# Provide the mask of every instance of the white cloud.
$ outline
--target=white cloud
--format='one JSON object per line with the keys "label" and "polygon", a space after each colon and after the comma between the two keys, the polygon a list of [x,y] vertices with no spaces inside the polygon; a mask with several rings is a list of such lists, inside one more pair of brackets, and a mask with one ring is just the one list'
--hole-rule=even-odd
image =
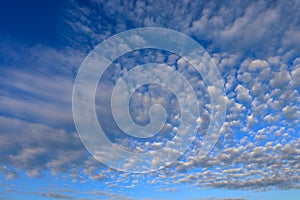
{"label": "white cloud", "polygon": [[1,164],[13,167],[15,169],[24,170],[31,176],[37,176],[45,170],[62,172],[68,169],[73,165],[78,165],[84,160],[86,155],[85,151],[82,147],[78,138],[74,133],[68,133],[62,130],[49,127],[44,125],[27,122],[15,119],[0,117],[1,137],[0,143],[1,159]]}
{"label": "white cloud", "polygon": [[300,64],[296,65],[298,66],[295,66],[299,68],[295,68],[292,72],[292,83],[295,88],[295,89],[300,88],[300,66],[299,66]]}
{"label": "white cloud", "polygon": [[257,59],[253,61],[252,60],[251,64],[250,64],[248,69],[250,70],[248,71],[254,72],[258,70],[261,70],[269,67],[269,65],[266,61],[262,60],[259,60]]}
{"label": "white cloud", "polygon": [[241,102],[250,103],[251,103],[252,98],[251,97],[249,93],[249,90],[244,87],[245,86],[239,85],[238,85],[235,90],[237,94],[237,99],[241,101]]}
{"label": "white cloud", "polygon": [[279,72],[275,72],[273,73],[273,77],[270,81],[270,85],[274,88],[278,88],[282,89],[283,88],[289,84],[291,79],[290,76],[289,72],[286,70],[284,66],[280,69],[280,71]]}
{"label": "white cloud", "polygon": [[[217,5],[212,2],[188,1],[167,3],[163,1],[149,4],[139,1],[122,5],[114,1],[104,3],[96,1],[90,5],[79,5],[75,2],[70,3],[71,8],[67,13],[66,22],[72,33],[66,35],[72,46],[80,50],[69,49],[59,50],[37,46],[23,53],[12,48],[6,48],[5,69],[0,76],[1,83],[0,110],[11,118],[0,117],[1,137],[0,143],[1,161],[4,165],[12,166],[13,170],[8,167],[1,169],[9,178],[15,178],[18,169],[25,170],[29,176],[39,176],[43,170],[51,170],[54,174],[70,170],[74,179],[81,179],[80,170],[85,168],[84,173],[91,179],[102,181],[106,179],[106,168],[92,159],[88,158],[77,137],[68,131],[73,125],[71,111],[71,96],[74,71],[80,65],[85,53],[105,38],[129,28],[151,25],[175,29],[184,32],[200,41],[213,56],[225,81],[226,101],[228,111],[222,131],[223,135],[213,151],[205,159],[198,155],[200,147],[205,145],[199,136],[185,155],[172,165],[159,172],[155,176],[147,175],[141,176],[155,183],[169,184],[167,182],[193,183],[201,187],[214,187],[252,189],[261,189],[272,188],[289,189],[299,187],[299,141],[298,137],[299,127],[299,89],[300,83],[299,58],[295,58],[299,48],[299,3],[295,1],[280,1],[273,3],[265,1],[255,2],[233,1]],[[171,110],[177,104],[155,95],[136,94],[133,116],[139,122],[147,120],[147,109],[152,102],[161,103]],[[209,95],[205,89],[205,83],[199,78],[189,77],[193,85],[200,90],[196,95],[206,97],[199,102],[203,116],[198,121],[207,126],[210,119]],[[171,66],[178,61],[180,71],[187,74],[192,72],[191,68],[174,54],[167,57],[149,55],[145,60],[167,61]],[[143,145],[120,138],[118,145],[141,151],[148,149],[160,149],[165,141],[157,141]],[[125,58],[123,63],[118,63],[111,73],[116,78],[123,74],[136,61]],[[167,126],[167,130],[177,130],[177,126],[173,126],[178,119],[177,114]],[[105,98],[96,109],[105,114],[108,108],[103,106],[109,98]],[[110,172],[118,182],[126,181],[129,177]],[[106,85],[101,92],[109,91],[112,85]],[[8,60],[12,60],[19,65],[15,67]],[[159,163],[158,157],[152,164]],[[21,73],[19,66],[25,69]],[[126,186],[135,187],[131,183]],[[28,120],[23,121],[12,117]],[[104,115],[105,120],[111,120]],[[110,130],[116,131],[109,126]]]}

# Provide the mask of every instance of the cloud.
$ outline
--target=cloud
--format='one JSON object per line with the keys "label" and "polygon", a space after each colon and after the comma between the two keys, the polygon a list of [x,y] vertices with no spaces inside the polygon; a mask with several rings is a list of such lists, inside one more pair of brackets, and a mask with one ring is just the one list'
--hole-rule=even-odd
{"label": "cloud", "polygon": [[237,94],[237,99],[243,102],[250,103],[251,103],[251,99],[252,100],[248,90],[244,87],[242,85],[238,85],[235,90]]}
{"label": "cloud", "polygon": [[[1,153],[1,163],[6,166],[10,166],[17,170],[25,170],[29,176],[38,176],[45,170],[49,170],[55,172],[62,172],[80,164],[86,157],[86,153],[77,137],[74,133],[69,133],[62,130],[49,127],[44,125],[31,123],[15,119],[0,117],[1,135],[0,133],[1,141],[0,149]],[[9,171],[5,173],[9,176]]]}
{"label": "cloud", "polygon": [[271,87],[276,88],[282,89],[284,87],[289,84],[291,79],[289,74],[285,69],[281,69],[280,72],[274,73],[273,72],[273,77],[270,81],[270,83]]}
{"label": "cloud", "polygon": [[[114,179],[125,188],[136,187],[137,183],[132,181],[138,176],[118,173],[100,164],[88,155],[75,132],[72,116],[71,105],[72,84],[78,68],[86,53],[106,38],[127,29],[145,26],[160,26],[181,31],[193,37],[205,46],[219,67],[225,83],[227,114],[220,139],[211,153],[205,158],[201,157],[199,149],[205,145],[199,135],[185,154],[176,162],[162,170],[151,174],[139,175],[139,182],[156,185],[185,184],[200,187],[252,190],[281,189],[299,188],[300,177],[299,142],[300,63],[299,52],[299,1],[261,1],[257,2],[245,1],[234,1],[217,4],[213,2],[188,1],[172,2],[159,1],[152,3],[139,1],[127,3],[95,1],[83,2],[70,1],[63,15],[66,26],[62,35],[69,41],[63,49],[56,49],[39,45],[33,46],[18,44],[11,40],[6,42],[1,40],[1,51],[4,55],[1,60],[0,89],[0,161],[2,166],[0,170],[8,178],[17,178],[20,171],[25,171],[28,176],[39,177],[49,170],[53,174],[68,174],[74,181],[97,180],[113,188],[117,186],[106,180]],[[176,55],[165,55],[161,52],[152,53],[148,51],[140,54],[135,51],[132,58],[124,56],[118,60],[107,76],[117,79],[138,62],[164,61],[186,75],[196,89],[202,116],[198,120],[203,126],[204,133],[210,121],[209,95],[204,81],[199,77],[194,78],[193,70]],[[171,95],[165,91],[150,86],[147,94],[144,88],[137,92],[132,105],[134,119],[141,124],[148,120],[147,110],[152,103],[160,103],[172,111],[165,132],[176,132],[178,117],[175,112],[178,106],[175,100],[170,103]],[[111,137],[118,146],[138,151],[158,149],[164,146],[167,137],[162,141],[141,142],[122,137]],[[97,102],[97,108],[107,129],[112,131],[108,137],[121,135],[111,123],[107,114],[109,97]],[[43,197],[61,198],[73,198],[72,196],[54,193],[39,193]],[[102,96],[108,96],[113,84],[102,86]],[[158,158],[153,160],[153,164],[159,162]],[[100,191],[94,195],[103,195]],[[161,96],[154,93],[165,93]]]}
{"label": "cloud", "polygon": [[75,199],[74,197],[67,195],[60,194],[54,193],[38,193],[36,194],[42,197],[47,197],[55,199]]}
{"label": "cloud", "polygon": [[[71,110],[72,91],[75,69],[79,67],[81,61],[79,51],[66,48],[60,50],[40,45],[30,46],[25,45],[11,39],[5,42],[1,41],[2,47],[1,51],[3,51],[5,55],[1,61],[1,65],[3,69],[0,76],[1,86],[0,90],[1,112],[2,115],[23,119],[28,121],[46,124],[58,128],[62,128],[66,130],[74,130],[72,115]],[[25,49],[17,53],[16,49]]]}
{"label": "cloud", "polygon": [[292,83],[295,88],[299,88],[300,86],[300,68],[295,68],[292,72]]}
{"label": "cloud", "polygon": [[9,169],[8,167],[4,165],[5,166],[2,166],[0,167],[0,171],[5,174],[7,179],[13,179],[18,177],[17,173],[13,170]]}
{"label": "cloud", "polygon": [[[256,145],[250,141],[246,145],[238,144],[230,148],[218,149],[215,156],[213,151],[208,157],[203,160],[198,160],[197,157],[193,157],[189,165],[187,162],[179,163],[178,170],[180,173],[180,167],[198,168],[201,167],[202,171],[193,173],[189,173],[189,175],[179,179],[178,182],[185,182],[192,183],[194,182],[200,186],[232,188],[253,189],[257,190],[264,189],[275,186],[282,189],[293,188],[297,188],[298,186],[299,177],[296,163],[299,162],[297,155],[299,154],[299,144],[297,144],[298,139],[289,140],[291,141],[286,144],[281,144],[273,139],[272,142],[267,143],[263,146]],[[272,133],[265,133],[266,134],[272,134],[268,138],[273,138]],[[288,168],[291,166],[295,166],[292,168]],[[235,166],[240,166],[236,168]],[[262,166],[267,166],[263,168]]]}

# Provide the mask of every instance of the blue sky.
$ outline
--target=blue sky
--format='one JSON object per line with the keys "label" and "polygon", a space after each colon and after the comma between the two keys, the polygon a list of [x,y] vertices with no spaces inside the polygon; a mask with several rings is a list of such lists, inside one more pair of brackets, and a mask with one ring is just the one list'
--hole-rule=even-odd
{"label": "blue sky", "polygon": [[[0,181],[0,199],[299,199],[300,193],[300,50],[300,1],[223,1],[104,1],[100,0],[26,1],[13,0],[0,3]],[[122,31],[149,26],[168,28],[188,35],[204,47],[218,67],[224,82],[225,101],[227,109],[225,121],[221,130],[221,136],[213,150],[204,158],[199,155],[200,149],[205,145],[201,139],[209,124],[211,111],[209,93],[202,77],[177,55],[160,50],[149,49],[131,52],[120,57],[110,65],[97,89],[96,100],[97,116],[107,133],[107,137],[120,147],[134,151],[137,147],[153,149],[162,147],[165,142],[173,137],[178,123],[179,103],[170,90],[151,85],[142,87],[134,94],[130,103],[131,114],[136,123],[142,125],[149,123],[148,109],[152,104],[159,103],[164,106],[168,113],[167,123],[161,133],[147,141],[130,137],[121,132],[113,121],[108,102],[115,82],[119,78],[128,70],[139,64],[151,62],[166,63],[188,78],[196,91],[201,116],[199,133],[184,155],[164,169],[150,173],[140,174],[133,174],[117,171],[102,164],[91,156],[79,139],[72,115],[72,96],[73,84],[80,66],[84,59],[100,42]]]}

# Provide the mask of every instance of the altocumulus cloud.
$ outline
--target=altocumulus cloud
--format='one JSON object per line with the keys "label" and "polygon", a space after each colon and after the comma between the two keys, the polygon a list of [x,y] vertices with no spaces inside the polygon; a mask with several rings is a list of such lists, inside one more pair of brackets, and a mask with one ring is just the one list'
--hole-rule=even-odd
{"label": "altocumulus cloud", "polygon": [[[163,190],[172,190],[174,185],[191,184],[201,188],[216,188],[258,190],[300,188],[300,140],[299,136],[300,112],[300,56],[299,52],[300,40],[300,1],[234,1],[219,3],[212,1],[207,2],[193,1],[172,2],[158,1],[135,1],[129,2],[107,1],[91,1],[86,2],[78,1],[69,1],[64,4],[64,11],[61,17],[65,27],[59,32],[66,44],[62,47],[51,47],[46,44],[27,45],[10,37],[1,40],[1,57],[0,92],[0,170],[9,178],[17,178],[20,172],[25,171],[28,176],[39,177],[43,176],[43,172],[50,172],[54,175],[68,175],[75,180],[91,179],[106,183],[107,187],[114,188],[114,184],[106,180],[114,179],[116,183],[122,183],[129,188],[133,188],[140,183],[168,187]],[[209,52],[219,68],[225,83],[227,113],[220,140],[210,154],[204,159],[199,154],[199,148],[204,145],[200,137],[195,140],[187,152],[177,161],[163,170],[148,174],[129,174],[116,172],[96,162],[82,146],[74,128],[71,107],[71,98],[73,82],[78,68],[86,53],[108,37],[125,30],[145,26],[160,26],[183,32],[199,41]],[[146,121],[148,116],[144,113],[151,103],[160,103],[176,110],[178,105],[175,101],[167,103],[173,96],[164,92],[164,100],[153,93],[146,94],[142,92],[136,96],[136,103],[133,107],[135,120]],[[159,141],[143,144],[120,137],[115,139],[117,144],[138,151],[160,148],[167,137]],[[149,56],[145,61],[164,61],[184,72],[193,72],[175,55],[163,55],[159,52]],[[210,119],[209,100],[198,101],[202,116],[200,121],[205,132]],[[137,61],[124,58],[107,74],[118,76],[123,73],[123,65],[134,65]],[[210,98],[200,77],[190,80],[201,91],[196,95]],[[176,112],[173,112],[165,128],[165,132],[176,132]],[[67,199],[73,196],[51,193],[37,193],[41,196]],[[98,102],[97,109],[103,113],[107,113],[107,107]],[[118,134],[118,130],[108,124],[113,134]],[[111,91],[111,84],[103,85]],[[135,59],[142,55],[135,54]],[[22,52],[15,51],[22,48]]]}

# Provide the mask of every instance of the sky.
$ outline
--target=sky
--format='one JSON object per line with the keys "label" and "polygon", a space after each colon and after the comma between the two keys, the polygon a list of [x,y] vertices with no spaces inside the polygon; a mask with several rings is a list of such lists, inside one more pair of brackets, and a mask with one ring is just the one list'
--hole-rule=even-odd
{"label": "sky", "polygon": [[[232,1],[165,1],[67,0],[24,1],[12,0],[0,2],[0,193],[0,199],[188,199],[215,200],[228,199],[284,199],[297,200],[300,196],[300,0]],[[83,142],[73,117],[72,104],[73,87],[80,69],[90,52],[102,42],[125,31],[145,27],[157,27],[169,29],[182,33],[200,44],[208,54],[220,73],[220,77],[215,74],[211,77],[222,79],[224,96],[222,104],[226,110],[220,133],[212,150],[204,158],[201,151],[207,144],[204,139],[213,119],[214,107],[212,98],[214,90],[207,86],[207,81],[192,65],[178,55],[161,49],[150,48],[131,51],[119,56],[107,67],[96,88],[94,103],[97,118],[107,137],[116,147],[133,152],[150,152],[162,148],[175,138],[180,126],[180,120],[186,108],[181,108],[182,102],[192,102],[187,95],[183,101],[169,88],[156,84],[148,84],[141,86],[134,91],[129,102],[130,116],[135,123],[143,127],[152,122],[149,113],[151,105],[160,104],[166,111],[166,121],[159,133],[148,139],[138,138],[125,134],[115,121],[114,113],[124,116],[118,106],[115,112],[111,110],[112,95],[118,80],[139,65],[150,63],[164,63],[174,72],[182,74],[195,92],[198,110],[200,114],[196,134],[187,149],[179,151],[183,154],[163,168],[146,173],[135,173],[120,171],[96,159]],[[181,87],[183,92],[187,88],[176,79],[171,79],[171,88]],[[103,151],[104,157],[115,158],[111,150]],[[115,99],[122,100],[125,93],[118,93]],[[137,79],[145,78],[150,72],[143,72]],[[168,80],[168,72],[163,72],[160,77]],[[159,158],[152,161],[154,165],[161,162]]]}

